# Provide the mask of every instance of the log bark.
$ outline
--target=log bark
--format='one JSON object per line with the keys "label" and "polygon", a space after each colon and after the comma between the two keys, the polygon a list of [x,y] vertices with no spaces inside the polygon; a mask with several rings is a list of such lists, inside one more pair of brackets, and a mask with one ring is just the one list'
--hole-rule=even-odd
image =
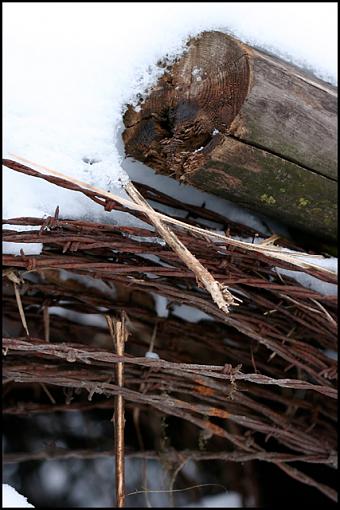
{"label": "log bark", "polygon": [[278,219],[287,224],[324,239],[335,241],[337,234],[337,89],[289,63],[245,44],[221,32],[204,32],[201,36],[190,40],[186,52],[171,66],[166,67],[156,86],[149,92],[148,97],[135,108],[130,105],[125,113],[123,138],[127,155],[143,162],[160,173],[173,176],[196,187],[242,204],[248,208]]}

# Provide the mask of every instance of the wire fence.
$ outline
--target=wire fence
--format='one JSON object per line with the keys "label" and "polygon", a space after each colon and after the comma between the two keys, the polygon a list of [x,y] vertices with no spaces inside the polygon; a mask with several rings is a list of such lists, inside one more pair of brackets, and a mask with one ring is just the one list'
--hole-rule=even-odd
{"label": "wire fence", "polygon": [[[336,283],[336,275],[313,264],[303,264],[298,255],[304,251],[291,242],[276,238],[260,245],[233,242],[233,236],[258,237],[257,232],[206,209],[182,203],[145,185],[134,184],[141,194],[160,212],[165,204],[188,214],[184,222],[189,226],[171,224],[173,232],[220,285],[226,286],[239,303],[226,313],[218,307],[190,269],[163,240],[142,210],[134,210],[55,176],[43,175],[35,169],[6,159],[5,166],[32,176],[43,178],[55,185],[81,192],[107,209],[125,211],[150,224],[149,228],[75,220],[62,217],[58,207],[54,216],[46,219],[22,217],[3,219],[3,241],[10,243],[41,243],[43,248],[40,255],[3,254],[4,337],[3,341],[4,413],[11,415],[114,407],[114,397],[122,394],[127,408],[143,410],[148,409],[186,421],[209,436],[224,440],[225,450],[217,452],[188,451],[184,442],[182,451],[169,450],[169,456],[199,460],[218,459],[239,462],[258,460],[273,463],[290,476],[319,490],[331,499],[336,500],[336,490],[303,472],[303,463],[322,464],[335,469],[337,461],[337,361],[328,355],[329,351],[337,352],[337,296],[323,294],[303,286],[294,279],[281,273],[280,269],[293,270],[329,283]],[[5,462],[22,462],[29,459],[81,456],[111,456],[113,451],[69,451],[45,450],[40,452],[5,454]],[[119,316],[124,311],[127,316],[128,341],[125,356],[116,355],[105,318]],[[42,401],[13,402],[16,388],[22,384],[43,384],[50,396],[50,405]],[[201,321],[193,322],[175,313],[179,305],[187,305],[203,313]],[[206,220],[212,221],[227,233],[224,239],[214,238],[200,231]],[[54,387],[72,391],[72,402],[57,402],[53,396]],[[158,316],[153,298],[155,294],[167,299],[167,316]],[[117,385],[114,367],[122,362],[124,367],[124,387]],[[125,454],[149,458],[157,457],[157,451],[132,451]],[[97,323],[83,323],[76,318],[79,313],[89,318],[97,317]],[[153,337],[156,359],[145,357]],[[88,402],[77,401],[78,392],[87,394]],[[83,277],[101,284],[90,286]],[[295,255],[287,256],[286,248],[293,249]],[[12,401],[7,403],[6,394],[12,394]],[[297,461],[301,469],[292,466]]]}

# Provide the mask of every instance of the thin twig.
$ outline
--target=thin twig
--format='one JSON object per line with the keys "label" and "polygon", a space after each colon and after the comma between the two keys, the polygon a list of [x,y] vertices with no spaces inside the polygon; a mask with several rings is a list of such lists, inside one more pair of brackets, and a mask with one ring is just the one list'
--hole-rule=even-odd
{"label": "thin twig", "polygon": [[[138,443],[139,443],[140,451],[142,452],[145,450],[143,438],[141,433],[140,422],[140,407],[135,406],[133,410],[133,420],[136,431]],[[152,506],[149,498],[147,488],[148,490],[147,467],[147,459],[143,458],[143,483],[146,490],[145,495],[144,493],[146,507],[151,508]],[[156,338],[157,332],[157,322],[154,327],[149,346],[148,352],[153,352],[154,343]],[[139,391],[145,393],[148,387],[147,383],[143,382],[140,384]]]}
{"label": "thin twig", "polygon": [[[124,454],[124,430],[125,426],[124,407],[124,400],[122,394],[117,394],[115,401],[114,423],[115,433],[115,451],[116,495],[116,503],[118,508],[123,508],[125,505],[125,470],[124,463],[125,459]],[[115,341],[116,353],[119,356],[123,356],[125,343],[127,339],[126,320],[126,314],[122,312],[120,320],[114,320],[113,324]],[[117,386],[122,389],[124,385],[124,364],[120,361],[116,366],[116,374]],[[108,322],[111,333],[112,331],[112,319],[108,318]]]}
{"label": "thin twig", "polygon": [[177,477],[179,473],[187,462],[190,460],[190,457],[185,457],[179,465],[174,472],[171,478],[170,484],[169,486],[171,505],[171,507],[175,507],[174,494],[174,485]]}
{"label": "thin twig", "polygon": [[44,328],[45,338],[46,342],[49,343],[50,339],[50,324],[49,309],[47,305],[45,305],[44,304],[43,309]]}
{"label": "thin twig", "polygon": [[56,402],[52,395],[44,383],[40,383],[41,386],[44,391],[47,395],[53,405],[57,403]]}
{"label": "thin twig", "polygon": [[18,308],[22,324],[26,332],[27,336],[29,336],[29,332],[22,303],[20,294],[17,283],[13,282],[14,289],[17,303]]}

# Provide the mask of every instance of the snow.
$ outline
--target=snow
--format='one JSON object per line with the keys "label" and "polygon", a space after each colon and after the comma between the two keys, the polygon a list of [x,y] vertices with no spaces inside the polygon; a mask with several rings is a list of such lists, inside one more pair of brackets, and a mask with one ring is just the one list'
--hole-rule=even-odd
{"label": "snow", "polygon": [[327,357],[336,361],[338,361],[338,352],[337,352],[333,350],[327,349],[323,351],[324,353]]}
{"label": "snow", "polygon": [[2,484],[2,508],[22,508],[26,507],[34,508],[34,506],[27,502],[27,498],[17,492],[14,488],[7,484]]}
{"label": "snow", "polygon": [[199,501],[194,504],[185,506],[188,507],[193,507],[198,508],[202,507],[213,508],[239,508],[243,507],[241,497],[238,493],[234,492],[227,492],[213,496],[208,496],[203,498]]}
{"label": "snow", "polygon": [[158,317],[164,317],[164,318],[168,317],[169,311],[167,306],[168,304],[168,299],[164,296],[151,292],[151,294],[153,297],[155,301],[155,309]]}
{"label": "snow", "polygon": [[172,309],[173,315],[184,319],[189,322],[195,323],[201,320],[214,320],[211,316],[204,312],[188,305],[181,304],[183,305],[172,305]]}
{"label": "snow", "polygon": [[94,278],[88,275],[85,276],[76,274],[66,270],[59,270],[59,276],[61,280],[72,280],[93,289],[95,289],[100,292],[108,298],[115,299],[116,297],[116,291],[114,287],[115,286],[111,286],[100,279]]}
{"label": "snow", "polygon": [[318,266],[333,272],[337,273],[338,269],[338,260],[336,257],[308,256],[304,256],[300,259],[305,262],[312,263],[318,265]]}
{"label": "snow", "polygon": [[154,352],[148,351],[145,353],[145,357],[149,359],[159,360],[160,358],[158,354]]}
{"label": "snow", "polygon": [[299,283],[306,288],[313,290],[321,294],[326,295],[331,295],[336,296],[338,287],[337,284],[334,284],[322,281],[317,278],[302,272],[282,269],[283,268],[276,268],[276,270],[279,274],[288,276],[294,279]]}
{"label": "snow", "polygon": [[[42,243],[18,243],[6,242],[4,241],[2,245],[3,250],[3,254],[9,254],[20,255],[21,250],[27,255],[36,255],[40,254],[43,246]],[[5,228],[10,229],[8,230],[25,231],[33,230],[37,227],[18,225],[5,225]],[[37,211],[38,217],[41,216],[41,212]]]}
{"label": "snow", "polygon": [[100,328],[107,328],[107,323],[104,316],[99,314],[94,314],[84,313],[57,306],[53,306],[48,308],[49,315],[54,315],[59,316],[83,325],[99,327]]}
{"label": "snow", "polygon": [[[7,3],[3,5],[4,23],[4,158],[12,153],[55,169],[126,197],[120,183],[128,178],[121,166],[123,155],[119,148],[122,113],[127,102],[133,102],[153,83],[162,71],[155,64],[167,54],[169,61],[183,49],[188,36],[197,35],[201,30],[216,29],[233,33],[245,41],[266,48],[295,62],[313,69],[318,76],[336,82],[337,39],[336,3],[215,3],[209,2],[193,3]],[[118,222],[122,215],[105,212],[101,207],[80,194],[58,188],[50,184],[4,169],[3,174],[4,192],[3,217],[51,215],[59,204],[61,217],[82,218]]]}
{"label": "snow", "polygon": [[53,462],[43,462],[40,467],[40,471],[44,481],[44,487],[50,492],[51,496],[58,495],[63,488],[67,483],[67,472],[64,467],[61,463]]}
{"label": "snow", "polygon": [[[325,282],[303,272],[283,269],[281,268],[276,268],[277,273],[288,276],[294,279],[306,288],[308,288],[324,295],[337,295],[337,284]],[[318,266],[329,270],[337,274],[338,270],[338,259],[334,257],[330,257],[328,258],[320,256],[315,257],[311,256],[304,256],[300,259],[305,262],[314,264]],[[290,250],[286,249],[283,251],[289,252]]]}
{"label": "snow", "polygon": [[314,277],[301,272],[292,271],[288,270],[278,269],[279,274],[290,276],[294,279],[304,287],[315,291],[323,295],[336,296],[338,291],[338,287],[337,284],[327,283],[329,282],[324,282]]}
{"label": "snow", "polygon": [[202,69],[200,68],[194,67],[191,74],[193,74],[192,75],[196,81],[201,81],[202,79]]}

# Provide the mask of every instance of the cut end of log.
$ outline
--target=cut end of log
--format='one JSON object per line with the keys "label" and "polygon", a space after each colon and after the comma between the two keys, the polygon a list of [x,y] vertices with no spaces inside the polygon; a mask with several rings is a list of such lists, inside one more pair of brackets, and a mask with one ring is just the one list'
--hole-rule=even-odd
{"label": "cut end of log", "polygon": [[191,39],[188,44],[188,50],[182,58],[164,73],[139,111],[129,107],[124,117],[125,130],[123,136],[127,155],[145,163],[154,169],[181,178],[204,164],[208,153],[219,143],[238,113],[247,95],[250,80],[247,53],[248,49],[239,42],[219,32],[205,32],[198,38]]}
{"label": "cut end of log", "polygon": [[337,237],[337,144],[336,135],[337,113],[337,93],[335,89],[283,60],[255,49],[221,32],[205,32],[188,42],[188,50],[171,66],[166,69],[145,100],[136,108],[129,106],[124,116],[125,129],[123,133],[126,155],[144,163],[160,173],[171,176],[205,191],[236,202],[243,206],[324,240],[334,242]]}

